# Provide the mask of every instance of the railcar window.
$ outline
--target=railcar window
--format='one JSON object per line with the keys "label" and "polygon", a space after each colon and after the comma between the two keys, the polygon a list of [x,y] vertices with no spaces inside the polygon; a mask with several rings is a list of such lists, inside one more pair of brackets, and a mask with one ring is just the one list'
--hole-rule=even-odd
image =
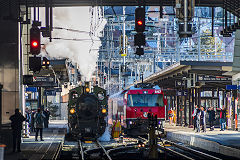
{"label": "railcar window", "polygon": [[164,106],[163,97],[163,95],[159,94],[149,95],[151,94],[131,94],[133,95],[128,95],[127,105],[131,107],[135,106],[136,107],[149,107],[160,106]]}

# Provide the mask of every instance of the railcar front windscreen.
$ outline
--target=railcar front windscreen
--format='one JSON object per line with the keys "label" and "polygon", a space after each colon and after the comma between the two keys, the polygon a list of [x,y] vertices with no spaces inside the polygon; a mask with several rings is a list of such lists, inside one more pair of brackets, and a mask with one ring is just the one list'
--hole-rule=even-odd
{"label": "railcar front windscreen", "polygon": [[148,94],[129,94],[128,96],[127,105],[130,107],[149,107],[164,106],[163,97],[163,95],[161,94],[150,94],[152,95]]}

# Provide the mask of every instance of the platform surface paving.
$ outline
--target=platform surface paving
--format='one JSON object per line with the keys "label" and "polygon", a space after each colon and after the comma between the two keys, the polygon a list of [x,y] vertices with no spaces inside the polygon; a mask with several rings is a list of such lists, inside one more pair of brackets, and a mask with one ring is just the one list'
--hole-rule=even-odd
{"label": "platform surface paving", "polygon": [[240,132],[230,130],[220,131],[220,129],[216,127],[214,131],[210,131],[208,127],[206,132],[196,132],[191,128],[185,127],[166,124],[165,126],[165,130],[167,133],[167,137],[168,139],[178,141],[184,143],[210,151],[217,153],[220,153],[228,156],[232,156],[238,158],[240,158]]}
{"label": "platform surface paving", "polygon": [[[57,152],[59,147],[61,147],[62,143],[63,143],[67,125],[66,123],[68,122],[64,121],[50,121],[49,128],[44,128],[43,131],[43,137],[44,141],[35,141],[35,132],[31,133],[29,137],[30,138],[24,138],[22,139],[23,141],[21,145],[21,152],[13,152],[5,154],[4,159],[7,160],[15,160],[19,159],[30,160],[51,159],[53,159]],[[38,136],[38,140],[40,139]]]}

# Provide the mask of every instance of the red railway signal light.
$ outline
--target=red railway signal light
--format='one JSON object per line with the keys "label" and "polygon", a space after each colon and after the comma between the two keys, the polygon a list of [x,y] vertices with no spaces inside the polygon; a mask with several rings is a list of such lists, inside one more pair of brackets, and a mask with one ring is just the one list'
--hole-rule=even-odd
{"label": "red railway signal light", "polygon": [[144,32],[145,30],[145,8],[138,7],[140,8],[136,8],[135,11],[135,28],[136,32]]}
{"label": "red railway signal light", "polygon": [[37,47],[38,46],[38,42],[37,41],[33,41],[32,44],[33,47]]}
{"label": "red railway signal light", "polygon": [[33,26],[30,30],[30,53],[34,55],[38,55],[40,53],[41,47],[41,41],[40,30],[37,26]]}
{"label": "red railway signal light", "polygon": [[143,23],[140,19],[137,23],[139,24],[137,25],[141,25],[139,26],[143,25]]}

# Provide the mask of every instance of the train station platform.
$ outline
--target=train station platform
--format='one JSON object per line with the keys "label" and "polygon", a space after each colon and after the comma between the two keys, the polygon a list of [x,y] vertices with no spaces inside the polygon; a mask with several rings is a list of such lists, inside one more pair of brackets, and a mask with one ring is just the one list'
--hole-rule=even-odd
{"label": "train station platform", "polygon": [[[29,137],[30,138],[22,138],[21,148],[21,152],[13,152],[9,151],[4,155],[4,159],[7,160],[15,160],[19,159],[30,160],[51,159],[57,159],[59,151],[60,153],[62,146],[62,145],[64,141],[64,137],[67,130],[67,121],[59,120],[53,120],[55,121],[50,121],[49,126],[49,128],[44,128],[43,131],[43,137],[44,141],[35,141],[35,132],[32,132]],[[40,139],[39,136],[38,139]]]}
{"label": "train station platform", "polygon": [[186,127],[171,125],[167,123],[166,122],[165,129],[167,135],[167,139],[176,141],[206,150],[210,151],[211,152],[219,153],[224,155],[233,157],[240,158],[240,132],[230,130],[220,131],[220,128],[215,128],[215,130],[211,132],[209,128],[208,127],[206,132],[200,132],[197,133],[191,128]]}

